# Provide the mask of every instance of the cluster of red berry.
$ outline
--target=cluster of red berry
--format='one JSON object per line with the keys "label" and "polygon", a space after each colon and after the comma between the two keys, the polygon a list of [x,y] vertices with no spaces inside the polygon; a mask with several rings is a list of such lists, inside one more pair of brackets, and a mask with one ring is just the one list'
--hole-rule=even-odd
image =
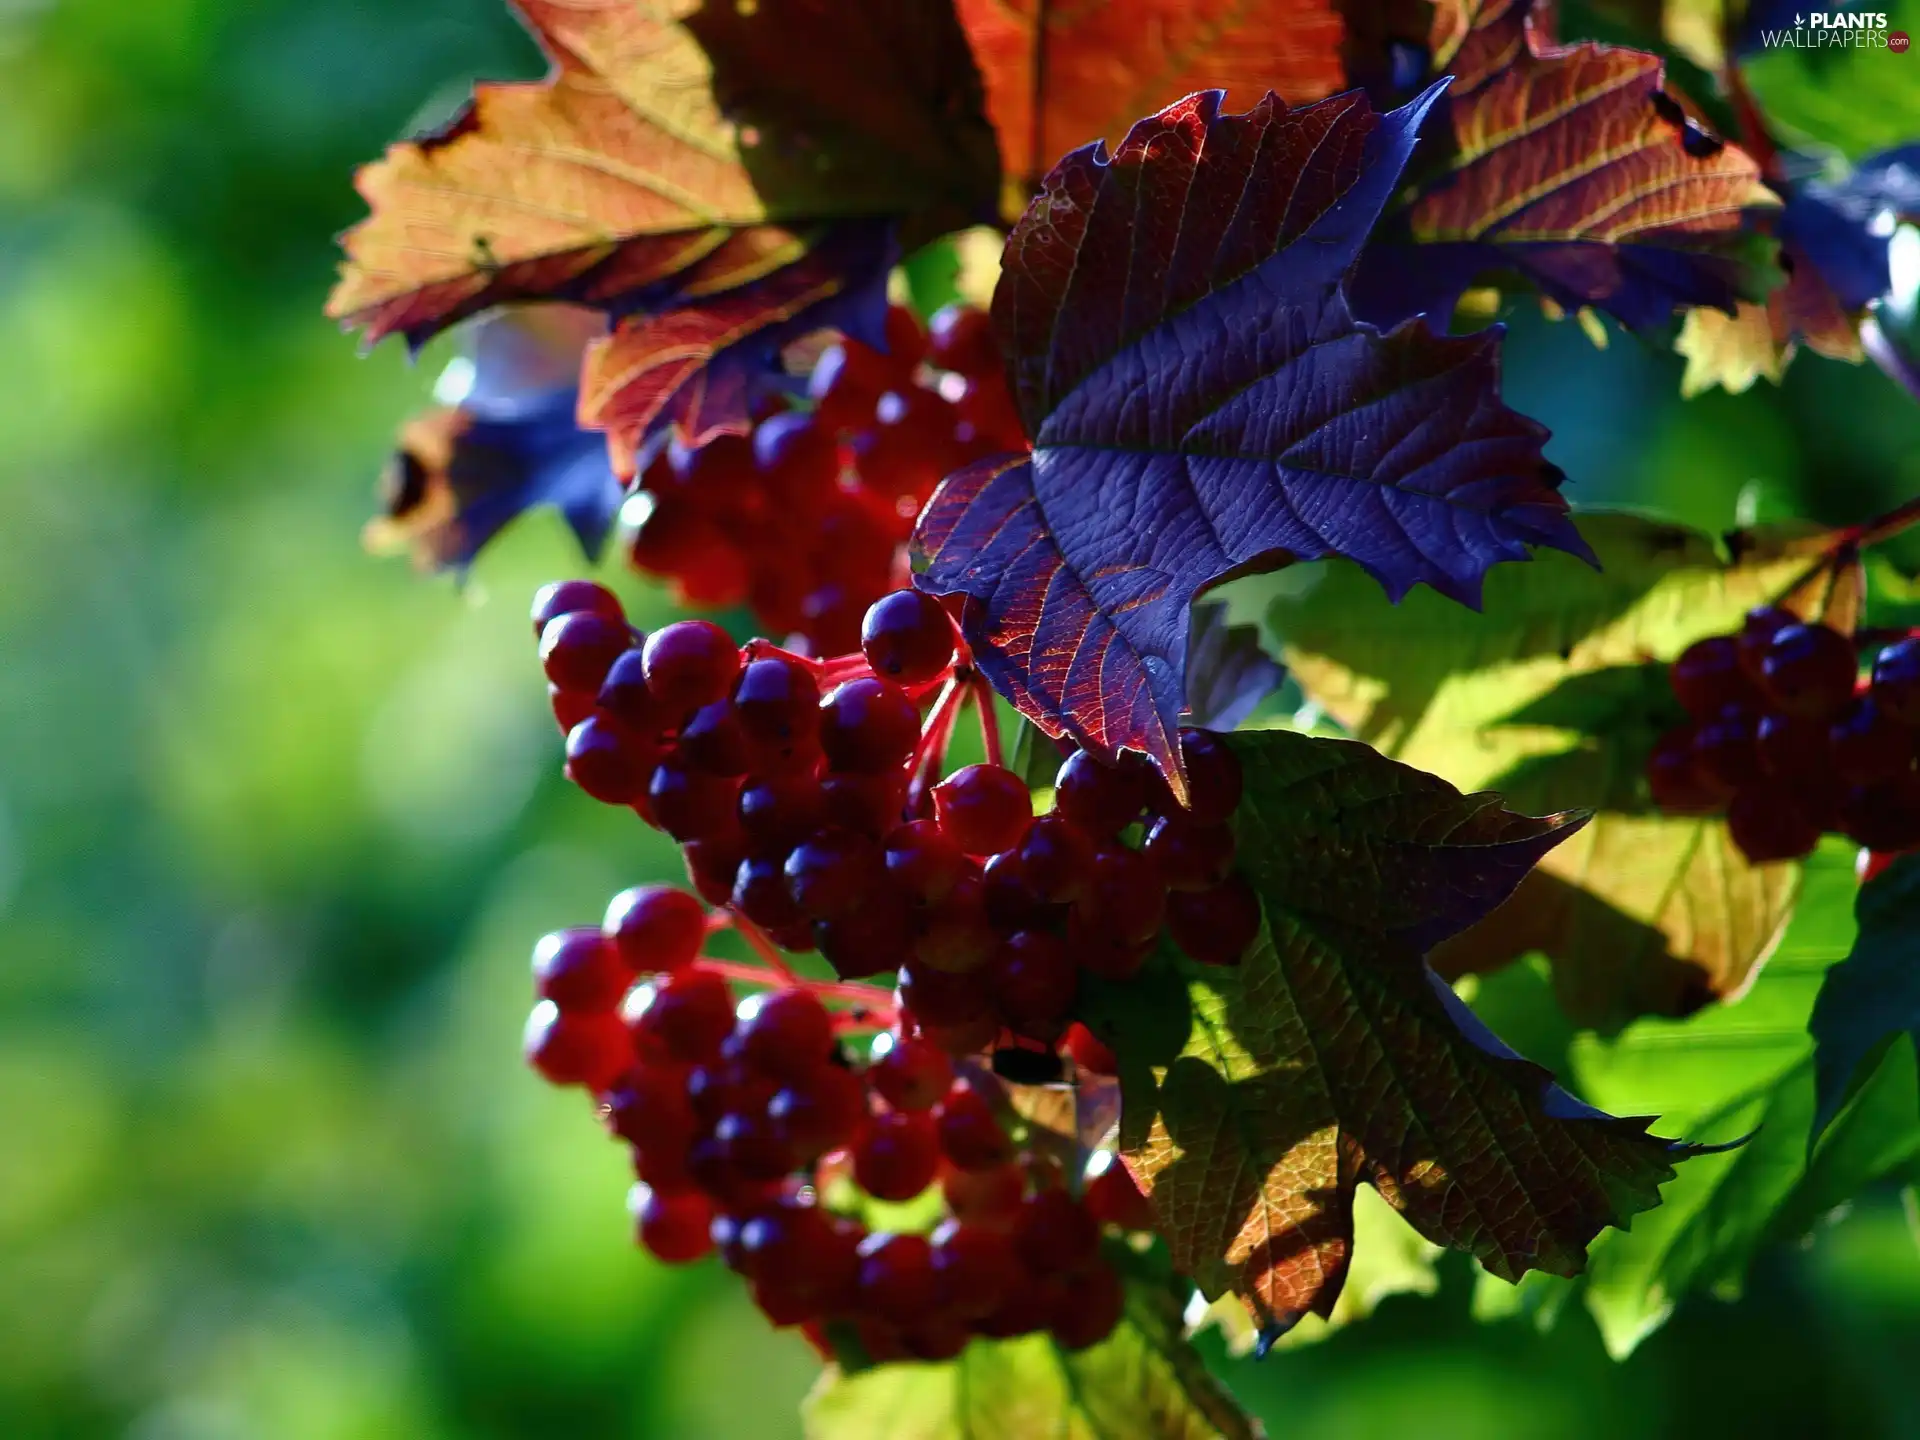
{"label": "cluster of red berry", "polygon": [[1071,1021],[1083,971],[1120,981],[1138,971],[1164,927],[1192,958],[1233,965],[1258,933],[1259,906],[1251,887],[1236,872],[1231,816],[1241,796],[1240,765],[1218,736],[1190,729],[1181,736],[1190,800],[1181,808],[1145,762],[1113,767],[1077,750],[1060,766],[1054,811],[1035,818],[1027,783],[1000,764],[975,764],[938,779],[959,705],[985,688],[957,674],[957,636],[945,607],[918,590],[893,591],[871,606],[862,622],[862,651],[822,663],[758,641],[741,648],[709,621],[676,621],[643,640],[627,626],[615,596],[593,583],[577,581],[546,587],[535,600],[534,621],[571,778],[596,799],[628,807],[681,843],[694,887],[795,954],[818,950],[844,979],[896,973],[902,1005],[922,1031],[953,1054],[972,1054],[1000,1040],[1052,1052]]}
{"label": "cluster of red berry", "polygon": [[1862,676],[1855,638],[1775,607],[1753,610],[1738,633],[1700,639],[1671,666],[1671,685],[1691,720],[1659,739],[1647,769],[1654,803],[1671,814],[1726,814],[1731,835],[1749,860],[1764,862],[1804,857],[1828,830],[1843,833],[1873,853],[1893,853],[1920,846],[1920,639],[1902,638],[1880,650],[1868,676]]}
{"label": "cluster of red berry", "polygon": [[[1122,1314],[1123,1284],[1102,1253],[1102,1229],[1150,1230],[1151,1210],[1124,1168],[1104,1151],[1083,1167],[1073,1140],[1018,1123],[992,1075],[963,1064],[889,1014],[885,993],[862,986],[808,983],[699,957],[710,922],[694,895],[649,885],[616,896],[600,929],[567,930],[542,939],[533,956],[538,1000],[525,1036],[528,1058],[551,1082],[593,1090],[610,1132],[629,1147],[638,1178],[629,1199],[640,1243],[665,1262],[690,1262],[715,1249],[750,1282],[757,1304],[775,1325],[802,1325],[825,1354],[827,1323],[849,1324],[872,1360],[952,1358],[976,1335],[1005,1337],[1047,1330],[1061,1346],[1078,1349],[1105,1338]],[[930,1232],[871,1230],[859,1220],[862,1198],[909,1203],[938,1187],[941,1216]],[[1085,1032],[1072,1051],[1110,1068],[1111,1058]],[[737,1001],[729,973],[776,984]],[[847,1039],[874,1030],[865,1065],[853,1062]],[[854,1000],[856,1008],[830,1012],[822,997]]]}
{"label": "cluster of red berry", "polygon": [[638,477],[641,518],[630,539],[630,555],[638,570],[671,581],[683,603],[712,608],[748,603],[765,629],[818,656],[853,650],[862,613],[872,600],[904,578],[904,545],[919,510],[943,476],[974,459],[1025,445],[987,315],[976,308],[955,305],[938,312],[925,332],[909,309],[893,306],[886,321],[886,354],[850,339],[827,348],[811,373],[812,409],[763,415],[749,437],[726,435],[694,450],[671,443]]}

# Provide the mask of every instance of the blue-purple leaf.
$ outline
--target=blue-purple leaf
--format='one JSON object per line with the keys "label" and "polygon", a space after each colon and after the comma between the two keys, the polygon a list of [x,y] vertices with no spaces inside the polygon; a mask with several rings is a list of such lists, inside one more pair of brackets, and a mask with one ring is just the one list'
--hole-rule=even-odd
{"label": "blue-purple leaf", "polygon": [[1194,95],[1139,123],[1111,156],[1101,143],[1065,156],[1008,241],[992,313],[1034,451],[982,462],[950,476],[924,511],[917,534],[924,589],[969,596],[962,622],[982,670],[1038,726],[1110,757],[1123,748],[1147,753],[1182,791],[1173,739],[1184,699],[1190,604],[1205,588],[1230,574],[1335,554],[1358,560],[1396,598],[1418,582],[1474,604],[1486,567],[1544,543],[1585,555],[1541,450],[1547,432],[1498,400],[1498,332],[1451,339],[1412,321],[1387,335],[1352,319],[1341,282],[1396,184],[1436,89],[1382,117],[1358,91],[1291,111],[1271,95],[1246,113],[1221,115],[1219,91]]}
{"label": "blue-purple leaf", "polygon": [[1228,606],[1221,602],[1206,602],[1194,605],[1186,681],[1187,711],[1191,724],[1216,731],[1232,731],[1252,715],[1259,705],[1283,683],[1287,671],[1261,649],[1257,625],[1228,625]]}

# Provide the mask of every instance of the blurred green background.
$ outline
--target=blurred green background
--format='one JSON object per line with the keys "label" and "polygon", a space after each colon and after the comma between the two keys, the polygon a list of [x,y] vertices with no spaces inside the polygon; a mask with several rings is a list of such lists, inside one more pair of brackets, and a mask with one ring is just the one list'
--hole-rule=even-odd
{"label": "blurred green background", "polygon": [[[596,915],[612,890],[672,867],[668,846],[565,788],[523,617],[533,584],[580,568],[557,518],[535,515],[484,556],[465,591],[363,555],[355,537],[396,421],[423,402],[434,370],[389,347],[367,359],[318,315],[333,266],[330,236],[359,215],[350,168],[478,75],[534,75],[538,57],[494,0],[0,0],[0,1086],[0,1436],[202,1440],[474,1436],[788,1437],[814,1364],[800,1341],[768,1332],[729,1276],[652,1266],[627,1243],[624,1163],[579,1102],[537,1083],[516,1059],[531,939]],[[1473,1325],[1467,1266],[1449,1261],[1437,1296],[1394,1299],[1370,1323],[1261,1365],[1215,1357],[1277,1435],[1561,1436],[1920,1434],[1920,1248],[1891,1193],[1795,1250],[1770,1253],[1740,1301],[1691,1301],[1624,1365],[1609,1362],[1583,1314],[1543,1337],[1521,1321]],[[1920,411],[1875,375],[1802,357],[1783,391],[1679,404],[1676,362],[1621,336],[1599,354],[1574,330],[1516,316],[1508,398],[1551,424],[1577,500],[1643,503],[1712,527],[1753,512],[1850,520],[1920,488]],[[642,624],[664,612],[661,596],[625,581]]]}

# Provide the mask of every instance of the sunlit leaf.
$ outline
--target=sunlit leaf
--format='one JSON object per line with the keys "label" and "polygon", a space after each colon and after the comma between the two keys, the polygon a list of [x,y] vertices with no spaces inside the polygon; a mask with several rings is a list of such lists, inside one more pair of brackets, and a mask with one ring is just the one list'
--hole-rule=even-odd
{"label": "sunlit leaf", "polygon": [[1776,598],[1806,569],[1812,543],[1747,535],[1740,562],[1730,562],[1706,535],[1628,515],[1588,514],[1577,520],[1603,567],[1598,571],[1555,554],[1492,573],[1479,615],[1419,594],[1391,607],[1352,566],[1331,566],[1312,589],[1276,600],[1270,618],[1295,681],[1336,720],[1386,753],[1468,789],[1494,788],[1523,810],[1586,806],[1599,812],[1591,825],[1547,856],[1510,902],[1434,957],[1449,974],[1495,967],[1534,949],[1550,955],[1563,1003],[1584,1024],[1611,1026],[1642,1013],[1678,1014],[1741,988],[1779,939],[1794,901],[1796,866],[1749,866],[1716,819],[1666,816],[1653,809],[1642,778],[1645,759],[1659,733],[1681,719],[1664,666],[1694,639],[1735,629],[1748,609]]}
{"label": "sunlit leaf", "polygon": [[1354,1187],[1370,1183],[1428,1240],[1472,1253],[1490,1272],[1511,1280],[1532,1269],[1575,1274],[1597,1231],[1651,1206],[1689,1147],[1647,1134],[1648,1120],[1616,1119],[1585,1107],[1497,1041],[1423,964],[1423,951],[1499,904],[1537,859],[1582,823],[1576,814],[1533,819],[1508,811],[1494,795],[1469,796],[1358,744],[1278,732],[1244,732],[1232,741],[1246,774],[1237,824],[1240,865],[1262,900],[1263,935],[1237,968],[1206,968],[1164,955],[1157,975],[1096,994],[1087,1021],[1112,1042],[1121,1061],[1123,1154],[1150,1197],[1175,1261],[1210,1296],[1238,1292],[1270,1336],[1336,1305],[1352,1259]]}
{"label": "sunlit leaf", "polygon": [[1003,1341],[976,1339],[954,1362],[890,1364],[849,1376],[830,1366],[804,1405],[806,1440],[997,1440],[1043,1436],[1053,1440],[1258,1440],[1265,1432],[1210,1375],[1183,1335],[1181,1305],[1168,1286],[1137,1278],[1129,1281],[1123,1322],[1108,1340],[1081,1352],[1064,1351],[1044,1334]]}
{"label": "sunlit leaf", "polygon": [[1333,553],[1357,559],[1396,597],[1421,582],[1470,603],[1488,566],[1543,544],[1582,548],[1540,450],[1545,430],[1498,402],[1498,334],[1442,338],[1415,321],[1385,336],[1349,317],[1340,280],[1392,188],[1431,97],[1382,117],[1356,91],[1291,112],[1270,97],[1242,115],[1222,114],[1211,91],[1140,122],[1115,153],[1094,145],[1065,157],[1010,239],[992,311],[1034,452],[982,462],[950,476],[924,511],[917,536],[927,590],[970,596],[962,622],[982,670],[1037,725],[1108,755],[1125,747],[1148,753],[1180,785],[1171,739],[1184,701],[1191,601],[1228,573]]}

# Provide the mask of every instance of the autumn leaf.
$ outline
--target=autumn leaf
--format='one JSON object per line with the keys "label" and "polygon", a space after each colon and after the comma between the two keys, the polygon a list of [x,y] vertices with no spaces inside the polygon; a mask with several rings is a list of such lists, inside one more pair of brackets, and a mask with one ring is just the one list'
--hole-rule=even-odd
{"label": "autumn leaf", "polygon": [[1139,123],[1111,156],[1102,143],[1067,155],[1010,238],[992,312],[1033,453],[981,462],[949,476],[922,514],[916,539],[926,590],[969,596],[962,621],[979,666],[1034,724],[1109,756],[1124,747],[1147,753],[1180,786],[1171,740],[1185,696],[1190,603],[1228,573],[1336,553],[1356,559],[1395,597],[1419,582],[1471,603],[1488,566],[1543,544],[1583,549],[1540,450],[1546,431],[1498,402],[1498,335],[1438,337],[1416,321],[1386,335],[1351,320],[1340,281],[1395,182],[1433,95],[1383,117],[1357,91],[1290,112],[1271,96],[1242,115],[1221,114],[1219,92],[1204,92]]}
{"label": "autumn leaf", "polygon": [[1818,1106],[1812,1134],[1815,1141],[1834,1119],[1871,1057],[1889,1042],[1908,1035],[1920,1048],[1920,856],[1909,855],[1895,861],[1885,872],[1860,887],[1856,907],[1857,935],[1851,954],[1828,973],[1808,1026],[1814,1039]]}
{"label": "autumn leaf", "polygon": [[1632,329],[1654,326],[1682,307],[1706,305],[1731,313],[1740,298],[1758,298],[1775,275],[1744,221],[1746,208],[1774,203],[1749,155],[1705,132],[1668,88],[1659,57],[1619,46],[1554,44],[1545,17],[1526,0],[1446,0],[1435,9],[1433,68],[1454,78],[1414,166],[1412,193],[1363,257],[1354,282],[1355,309],[1363,318],[1387,325],[1417,312],[1448,316],[1464,291],[1494,275],[1516,276],[1568,311],[1595,306]]}
{"label": "autumn leaf", "polygon": [[[1494,1039],[1422,962],[1423,951],[1496,906],[1543,853],[1580,828],[1579,814],[1533,819],[1507,811],[1496,795],[1468,795],[1356,743],[1276,732],[1242,732],[1231,740],[1246,775],[1236,826],[1241,867],[1262,899],[1263,934],[1238,968],[1209,968],[1165,957],[1159,979],[1095,993],[1087,1020],[1117,1048],[1123,1089],[1122,1154],[1150,1197],[1175,1263],[1211,1298],[1230,1290],[1243,1296],[1263,1328],[1278,1334],[1307,1314],[1331,1314],[1350,1267],[1355,1186],[1368,1182],[1429,1241],[1472,1253],[1491,1273],[1512,1281],[1530,1269],[1575,1274],[1595,1233],[1659,1202],[1658,1189],[1692,1148],[1647,1134],[1647,1120],[1616,1119],[1584,1106]],[[1185,1007],[1159,993],[1170,981],[1185,989]]]}
{"label": "autumn leaf", "polygon": [[956,7],[981,68],[1011,200],[1009,219],[1017,218],[1057,155],[1098,139],[1117,145],[1136,119],[1195,91],[1221,88],[1229,105],[1250,106],[1270,89],[1294,105],[1321,99],[1345,86],[1340,55],[1344,28],[1329,0],[1084,0],[1071,4],[1050,4],[1045,0],[956,0]]}
{"label": "autumn leaf", "polygon": [[[948,0],[851,7],[818,0],[763,0],[752,8],[706,0],[515,0],[554,66],[542,82],[481,85],[461,117],[439,135],[400,143],[358,176],[372,215],[345,235],[346,263],[327,310],[374,341],[397,332],[415,345],[464,317],[510,301],[563,300],[602,309],[620,323],[607,348],[618,356],[589,377],[597,399],[588,418],[612,425],[627,451],[671,419],[693,440],[717,426],[718,398],[746,394],[745,378],[774,376],[778,345],[797,331],[843,322],[856,331],[878,325],[878,288],[895,250],[877,235],[896,225],[907,244],[993,213],[999,188],[996,155],[977,73]],[[693,394],[694,370],[725,354],[733,371]],[[864,323],[843,313],[856,298],[874,314]],[[617,376],[631,380],[632,392],[608,392]],[[736,407],[723,424],[737,429],[746,418]]]}
{"label": "autumn leaf", "polygon": [[849,1375],[829,1366],[805,1403],[803,1414],[806,1440],[991,1440],[1046,1436],[1064,1440],[1258,1440],[1265,1432],[1210,1375],[1183,1333],[1181,1304],[1170,1286],[1136,1275],[1129,1278],[1125,1312],[1112,1337],[1085,1351],[1063,1351],[1044,1333],[1011,1340],[974,1340],[957,1359],[937,1364],[891,1364]]}
{"label": "autumn leaf", "polygon": [[1645,759],[1659,733],[1682,718],[1666,678],[1666,664],[1694,639],[1735,629],[1748,609],[1776,599],[1806,568],[1816,537],[1747,536],[1737,562],[1700,533],[1627,515],[1586,513],[1576,520],[1602,565],[1598,572],[1556,554],[1490,575],[1482,614],[1417,595],[1390,607],[1353,567],[1331,566],[1310,589],[1276,601],[1269,617],[1293,676],[1311,698],[1350,732],[1396,758],[1469,789],[1494,788],[1523,808],[1593,807],[1597,818],[1579,835],[1547,856],[1508,903],[1434,956],[1443,973],[1485,970],[1537,949],[1551,957],[1562,1003],[1583,1024],[1611,1027],[1642,1013],[1679,1014],[1741,989],[1778,940],[1795,901],[1797,866],[1747,864],[1719,819],[1664,815],[1653,808],[1642,777]]}

